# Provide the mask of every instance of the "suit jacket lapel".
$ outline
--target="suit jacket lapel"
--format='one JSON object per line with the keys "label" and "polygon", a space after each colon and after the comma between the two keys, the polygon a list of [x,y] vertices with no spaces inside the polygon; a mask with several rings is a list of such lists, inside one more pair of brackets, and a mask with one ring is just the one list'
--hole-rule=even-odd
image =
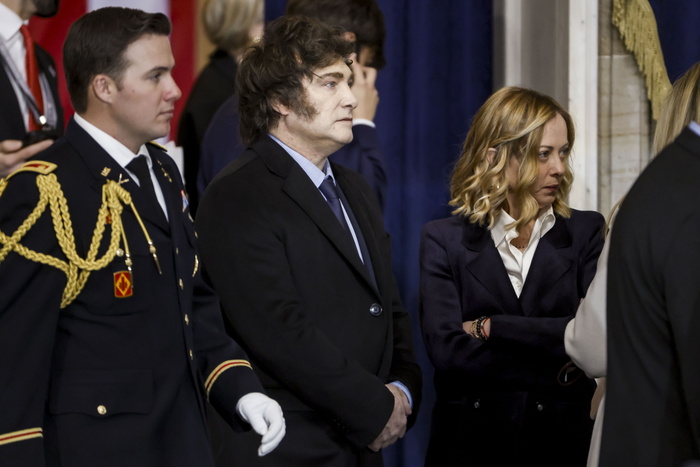
{"label": "suit jacket lapel", "polygon": [[132,200],[139,214],[144,222],[154,225],[167,232],[168,226],[162,211],[157,205],[145,199],[145,194],[141,192],[139,186],[131,179],[131,175],[114,160],[93,138],[71,119],[66,132],[65,137],[74,147],[87,166],[93,177],[88,183],[96,191],[101,193],[106,180],[121,182],[121,186],[131,193]]}
{"label": "suit jacket lapel", "polygon": [[489,230],[465,220],[463,232],[463,244],[466,248],[466,267],[469,271],[495,298],[497,303],[501,303],[505,314],[522,315],[522,308],[499,253],[494,244]]}
{"label": "suit jacket lapel", "polygon": [[283,189],[307,214],[343,256],[371,286],[372,282],[358,254],[352,238],[340,224],[318,189],[311,181],[304,171],[282,147],[269,138],[266,137],[255,143],[252,147],[270,170],[284,179]]}
{"label": "suit jacket lapel", "polygon": [[562,276],[574,266],[576,260],[572,256],[572,239],[568,228],[562,217],[556,215],[556,221],[552,229],[541,238],[534,255],[520,298],[525,314],[529,316],[536,315],[539,309],[537,305],[541,300],[557,283]]}
{"label": "suit jacket lapel", "polygon": [[[378,296],[380,290],[384,291],[391,290],[390,285],[382,281],[388,277],[382,266],[378,240],[367,215],[366,204],[361,203],[364,196],[355,185],[349,184],[345,178],[343,169],[333,164],[333,172],[341,189],[342,200],[351,212],[350,216],[354,216],[360,232],[356,232],[356,235],[361,235],[366,247],[369,258],[365,259],[365,263],[369,265],[373,268],[373,278],[365,265],[362,269],[363,276],[373,287]],[[359,237],[357,241],[361,241]]]}
{"label": "suit jacket lapel", "polygon": [[86,132],[71,118],[65,134],[65,138],[75,149],[87,166],[92,178],[86,181],[94,191],[101,192],[106,180],[112,180],[118,182],[133,195],[138,187],[131,179],[131,176]]}

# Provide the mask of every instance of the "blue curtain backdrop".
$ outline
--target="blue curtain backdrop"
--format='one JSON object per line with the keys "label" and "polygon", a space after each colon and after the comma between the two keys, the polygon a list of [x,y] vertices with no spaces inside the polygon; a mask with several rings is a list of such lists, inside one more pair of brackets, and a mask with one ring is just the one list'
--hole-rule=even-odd
{"label": "blue curtain backdrop", "polygon": [[[430,220],[448,216],[448,184],[451,168],[459,152],[473,115],[492,91],[492,2],[488,0],[473,1],[453,0],[376,0],[384,14],[387,30],[386,52],[387,66],[379,73],[378,84],[380,103],[376,119],[389,180],[388,198],[385,216],[386,223],[393,240],[394,269],[405,306],[414,318],[415,344],[424,374],[424,399],[417,423],[402,441],[385,451],[386,467],[422,467],[428,436],[430,415],[434,398],[432,386],[432,367],[426,356],[419,330],[417,317],[419,236],[421,227]],[[266,20],[271,20],[283,14],[287,0],[266,0]]]}
{"label": "blue curtain backdrop", "polygon": [[700,59],[700,8],[700,2],[684,0],[649,0],[657,23],[659,38],[669,79],[672,83],[696,62]]}

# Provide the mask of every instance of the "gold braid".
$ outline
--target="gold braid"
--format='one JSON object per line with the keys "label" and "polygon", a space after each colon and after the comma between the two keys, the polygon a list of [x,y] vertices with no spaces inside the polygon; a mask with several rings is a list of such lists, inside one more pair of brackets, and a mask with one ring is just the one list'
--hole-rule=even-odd
{"label": "gold braid", "polygon": [[[65,308],[77,297],[84,287],[91,272],[106,267],[116,256],[120,240],[123,239],[125,249],[129,253],[121,217],[124,205],[130,205],[140,223],[140,218],[132,202],[130,193],[113,180],[107,181],[102,190],[102,204],[99,210],[91,244],[86,258],[81,258],[76,250],[73,229],[66,200],[56,176],[51,174],[37,176],[37,185],[39,189],[39,203],[10,237],[0,231],[0,241],[3,245],[0,251],[0,263],[11,250],[30,260],[58,268],[66,274],[67,282],[62,298],[61,309]],[[47,205],[49,206],[57,241],[66,258],[66,261],[46,254],[39,253],[24,246],[19,242],[45,211]],[[108,248],[102,256],[97,260],[99,246],[103,238],[108,217],[111,218],[112,229]],[[0,197],[7,185],[7,180],[3,179],[0,182]],[[148,234],[142,224],[147,239]]]}

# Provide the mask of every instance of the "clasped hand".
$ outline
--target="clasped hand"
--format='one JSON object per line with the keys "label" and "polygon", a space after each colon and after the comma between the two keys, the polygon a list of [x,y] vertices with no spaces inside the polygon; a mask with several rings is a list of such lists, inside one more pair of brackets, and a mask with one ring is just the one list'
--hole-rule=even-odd
{"label": "clasped hand", "polygon": [[394,407],[391,415],[385,427],[379,435],[368,447],[373,451],[378,451],[391,445],[404,436],[407,430],[407,418],[412,412],[410,405],[406,396],[403,391],[396,386],[391,384],[386,384],[386,386],[391,392],[394,397]]}

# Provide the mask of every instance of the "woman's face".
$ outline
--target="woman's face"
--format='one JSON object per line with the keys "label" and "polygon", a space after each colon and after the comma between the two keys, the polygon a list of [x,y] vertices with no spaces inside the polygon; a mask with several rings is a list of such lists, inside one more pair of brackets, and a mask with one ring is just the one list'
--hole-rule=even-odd
{"label": "woman's face", "polygon": [[[559,114],[544,125],[542,139],[540,143],[538,157],[538,174],[531,192],[538,204],[541,212],[549,208],[554,201],[562,178],[566,169],[566,160],[569,154],[569,145],[566,121]],[[520,163],[514,155],[509,162],[506,174],[509,184],[509,189],[513,192],[517,184]]]}

